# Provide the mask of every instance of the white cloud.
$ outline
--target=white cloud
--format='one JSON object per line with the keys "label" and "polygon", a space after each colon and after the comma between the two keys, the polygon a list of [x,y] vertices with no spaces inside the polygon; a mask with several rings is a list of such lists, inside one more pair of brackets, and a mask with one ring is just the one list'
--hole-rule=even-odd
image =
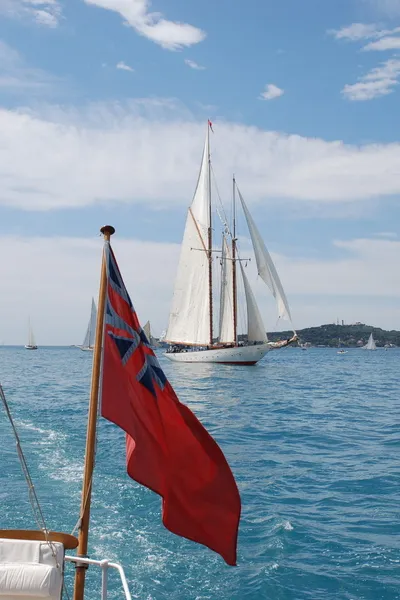
{"label": "white cloud", "polygon": [[[97,298],[102,242],[95,231],[92,239],[60,237],[29,237],[1,236],[0,241],[0,255],[13,257],[13,261],[0,261],[0,280],[6,283],[0,298],[0,314],[8,316],[1,321],[0,339],[7,344],[25,344],[27,335],[27,319],[30,314],[38,344],[79,344],[83,340],[89,316],[91,296]],[[392,276],[397,270],[400,242],[374,239],[359,239],[348,241],[336,241],[335,245],[345,253],[345,257],[327,260],[302,258],[297,252],[294,256],[272,254],[285,287],[296,323],[298,328],[332,321],[338,314],[349,322],[360,320],[382,327],[398,327],[400,290],[400,279]],[[112,242],[124,279],[141,322],[150,319],[154,333],[158,334],[166,327],[179,254],[179,245],[119,238],[117,232]],[[248,275],[253,283],[266,325],[272,329],[276,319],[276,310],[272,299],[267,299],[265,286],[259,287],[250,271]]]}
{"label": "white cloud", "polygon": [[134,69],[122,61],[121,61],[117,63],[116,68],[120,70],[126,70],[124,71],[134,72]]}
{"label": "white cloud", "polygon": [[368,39],[372,39],[375,41],[371,41],[361,49],[365,51],[380,51],[391,50],[400,48],[400,37],[396,34],[400,34],[400,27],[396,27],[392,29],[381,29],[375,24],[354,23],[338,30],[330,30],[329,32],[338,40],[342,39],[355,42]]}
{"label": "white cloud", "polygon": [[385,51],[389,50],[400,49],[400,37],[388,36],[389,37],[384,37],[373,42],[368,43],[362,50],[369,51]]}
{"label": "white cloud", "polygon": [[188,47],[203,41],[206,35],[205,32],[198,28],[186,23],[177,22],[166,20],[161,13],[149,12],[150,6],[149,0],[84,0],[88,4],[93,5],[119,13],[125,20],[126,24],[130,26],[143,36],[158,44],[164,48],[171,50],[178,50],[184,47]]}
{"label": "white cloud", "polygon": [[351,25],[345,26],[338,30],[330,30],[327,32],[331,34],[337,39],[343,39],[351,41],[357,41],[363,39],[373,38],[377,36],[378,28],[376,24],[352,23]]}
{"label": "white cloud", "polygon": [[400,0],[368,0],[370,5],[378,12],[392,18],[397,18],[400,14]]}
{"label": "white cloud", "polygon": [[39,69],[32,68],[27,66],[24,60],[16,50],[12,48],[4,42],[0,40],[0,89],[4,92],[11,94],[18,95],[29,93],[30,95],[35,94],[49,93],[57,87],[59,88],[61,81],[54,77]]}
{"label": "white cloud", "polygon": [[57,27],[60,21],[62,12],[61,5],[57,0],[0,0],[0,13],[11,18],[30,19],[36,22],[37,24],[53,28]]}
{"label": "white cloud", "polygon": [[398,237],[396,233],[394,232],[389,232],[385,231],[387,232],[377,232],[375,235],[379,237],[390,238],[394,239]]}
{"label": "white cloud", "polygon": [[[342,90],[342,93],[345,98],[355,101],[363,101],[387,95],[393,92],[395,87],[398,83],[400,76],[400,61],[394,54],[391,58],[379,66],[372,69],[368,74],[363,76],[354,84],[346,84]],[[383,51],[400,49],[400,27],[396,27],[392,29],[381,29],[375,24],[354,23],[338,30],[334,30],[328,31],[338,39],[344,39],[350,41],[356,41],[372,39],[369,43],[362,47],[362,51]]]}
{"label": "white cloud", "polygon": [[185,59],[184,61],[186,65],[195,70],[205,70],[205,67],[199,64],[194,61],[189,59]]}
{"label": "white cloud", "polygon": [[391,29],[382,29],[376,24],[353,23],[338,30],[329,30],[328,33],[332,34],[338,40],[342,39],[354,42],[369,39],[379,40],[367,44],[363,49],[366,50],[378,50],[387,49],[384,47],[386,42],[384,44],[382,38],[388,39],[400,33],[400,27],[396,27]]}
{"label": "white cloud", "polygon": [[284,94],[284,90],[273,84],[266,84],[265,87],[264,91],[261,93],[260,98],[266,100],[271,100],[279,97],[283,95]]}
{"label": "white cloud", "polygon": [[[102,202],[140,203],[156,208],[178,205],[186,207],[191,199],[199,168],[206,123],[197,123],[184,107],[173,102],[154,99],[127,103],[89,105],[85,111],[68,110],[58,107],[48,107],[38,114],[30,110],[0,110],[0,204],[31,210],[46,210],[73,206],[80,207]],[[274,200],[303,201],[319,205],[331,202],[365,201],[370,198],[400,194],[400,144],[375,144],[358,146],[268,131],[233,123],[215,121],[212,141],[213,164],[222,197],[229,197],[231,173],[235,172],[239,185],[249,202]]]}
{"label": "white cloud", "polygon": [[398,84],[400,76],[400,59],[390,59],[373,69],[366,75],[362,76],[356,84],[346,84],[341,93],[348,99],[354,101],[362,101],[369,100],[392,93],[394,87]]}

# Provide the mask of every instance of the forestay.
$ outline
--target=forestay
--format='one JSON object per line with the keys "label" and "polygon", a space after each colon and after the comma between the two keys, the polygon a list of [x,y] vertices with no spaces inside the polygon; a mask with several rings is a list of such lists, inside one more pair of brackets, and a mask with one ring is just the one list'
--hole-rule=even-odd
{"label": "forestay", "polygon": [[209,283],[208,234],[210,226],[210,185],[209,162],[209,137],[207,133],[201,166],[194,198],[188,212],[179,263],[166,338],[167,342],[189,344],[206,345],[210,343],[210,316]]}

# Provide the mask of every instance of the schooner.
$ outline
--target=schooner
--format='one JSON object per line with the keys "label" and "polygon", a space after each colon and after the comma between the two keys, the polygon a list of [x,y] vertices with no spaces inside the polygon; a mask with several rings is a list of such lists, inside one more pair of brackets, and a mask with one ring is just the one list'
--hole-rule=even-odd
{"label": "schooner", "polygon": [[[210,138],[209,133],[211,125],[209,121],[198,181],[192,203],[188,211],[166,337],[170,346],[165,355],[171,360],[182,362],[206,362],[232,364],[254,365],[272,349],[283,347],[297,340],[295,330],[292,339],[273,343],[268,341],[261,314],[240,257],[236,237],[236,197],[237,193],[247,223],[254,251],[259,276],[269,288],[275,298],[280,318],[291,320],[289,305],[276,269],[259,231],[233,177],[233,208],[232,231],[224,222],[221,256],[221,279],[219,321],[218,331],[214,331],[214,298],[213,259],[211,177]],[[238,340],[238,287],[237,283],[238,275],[242,278],[247,310],[247,340],[244,344]]]}

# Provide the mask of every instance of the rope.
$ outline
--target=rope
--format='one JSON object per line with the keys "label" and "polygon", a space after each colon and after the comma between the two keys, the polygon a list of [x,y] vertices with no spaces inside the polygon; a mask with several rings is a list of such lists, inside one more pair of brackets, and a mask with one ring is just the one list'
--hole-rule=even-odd
{"label": "rope", "polygon": [[[216,211],[221,222],[225,229],[224,233],[231,235],[230,229],[228,224],[228,220],[225,211],[219,191],[219,190],[215,175],[212,165],[211,166],[211,171],[217,196],[219,201],[220,206],[219,209],[216,205]],[[221,209],[222,215],[221,217],[220,211]]]}
{"label": "rope", "polygon": [[[0,384],[0,398],[5,409],[6,415],[9,421],[16,441],[17,453],[21,466],[28,488],[28,495],[32,510],[37,526],[44,534],[46,542],[50,548],[58,570],[62,568],[57,559],[57,555],[54,544],[49,537],[49,531],[47,527],[45,519],[33,482],[22,448],[19,436],[13,419],[10,410],[2,385]],[[63,578],[63,588],[68,599],[70,598],[64,582],[64,576]]]}
{"label": "rope", "polygon": [[[90,480],[89,485],[87,489],[83,505],[81,509],[79,517],[72,531],[71,530],[71,535],[74,535],[76,531],[80,529],[84,513],[85,512],[89,496],[90,492],[91,494],[93,479],[93,474],[96,463],[96,459],[98,442],[98,428],[96,428],[95,446],[94,451],[94,458],[93,471]],[[100,415],[101,407],[99,404],[98,411],[98,416]]]}

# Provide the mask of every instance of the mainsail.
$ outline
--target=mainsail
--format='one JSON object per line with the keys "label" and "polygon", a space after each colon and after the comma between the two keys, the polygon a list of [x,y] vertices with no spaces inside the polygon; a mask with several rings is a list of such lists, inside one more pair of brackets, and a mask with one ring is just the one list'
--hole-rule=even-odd
{"label": "mainsail", "polygon": [[232,257],[224,234],[222,243],[221,270],[220,312],[219,329],[219,343],[235,343],[234,322],[233,318],[234,312],[233,303],[234,305],[233,290],[233,264]]}
{"label": "mainsail", "polygon": [[93,298],[92,297],[91,313],[86,333],[84,340],[82,344],[82,348],[87,348],[91,349],[94,347],[95,337],[96,326],[97,312],[96,306]]}
{"label": "mainsail", "polygon": [[241,273],[244,285],[247,308],[247,318],[248,340],[250,342],[257,342],[266,343],[268,340],[263,322],[256,300],[241,262],[240,261]]}
{"label": "mainsail", "polygon": [[183,240],[166,338],[167,342],[197,345],[207,345],[212,343],[210,328],[212,306],[210,300],[211,295],[210,291],[209,252],[209,237],[211,225],[210,210],[210,177],[209,154],[209,134],[207,129],[207,133],[199,176],[193,200],[188,212]]}
{"label": "mainsail", "polygon": [[291,321],[291,315],[287,299],[274,264],[262,238],[255,223],[239,190],[238,189],[239,196],[246,219],[252,241],[259,275],[270,289],[277,302],[279,317]]}

